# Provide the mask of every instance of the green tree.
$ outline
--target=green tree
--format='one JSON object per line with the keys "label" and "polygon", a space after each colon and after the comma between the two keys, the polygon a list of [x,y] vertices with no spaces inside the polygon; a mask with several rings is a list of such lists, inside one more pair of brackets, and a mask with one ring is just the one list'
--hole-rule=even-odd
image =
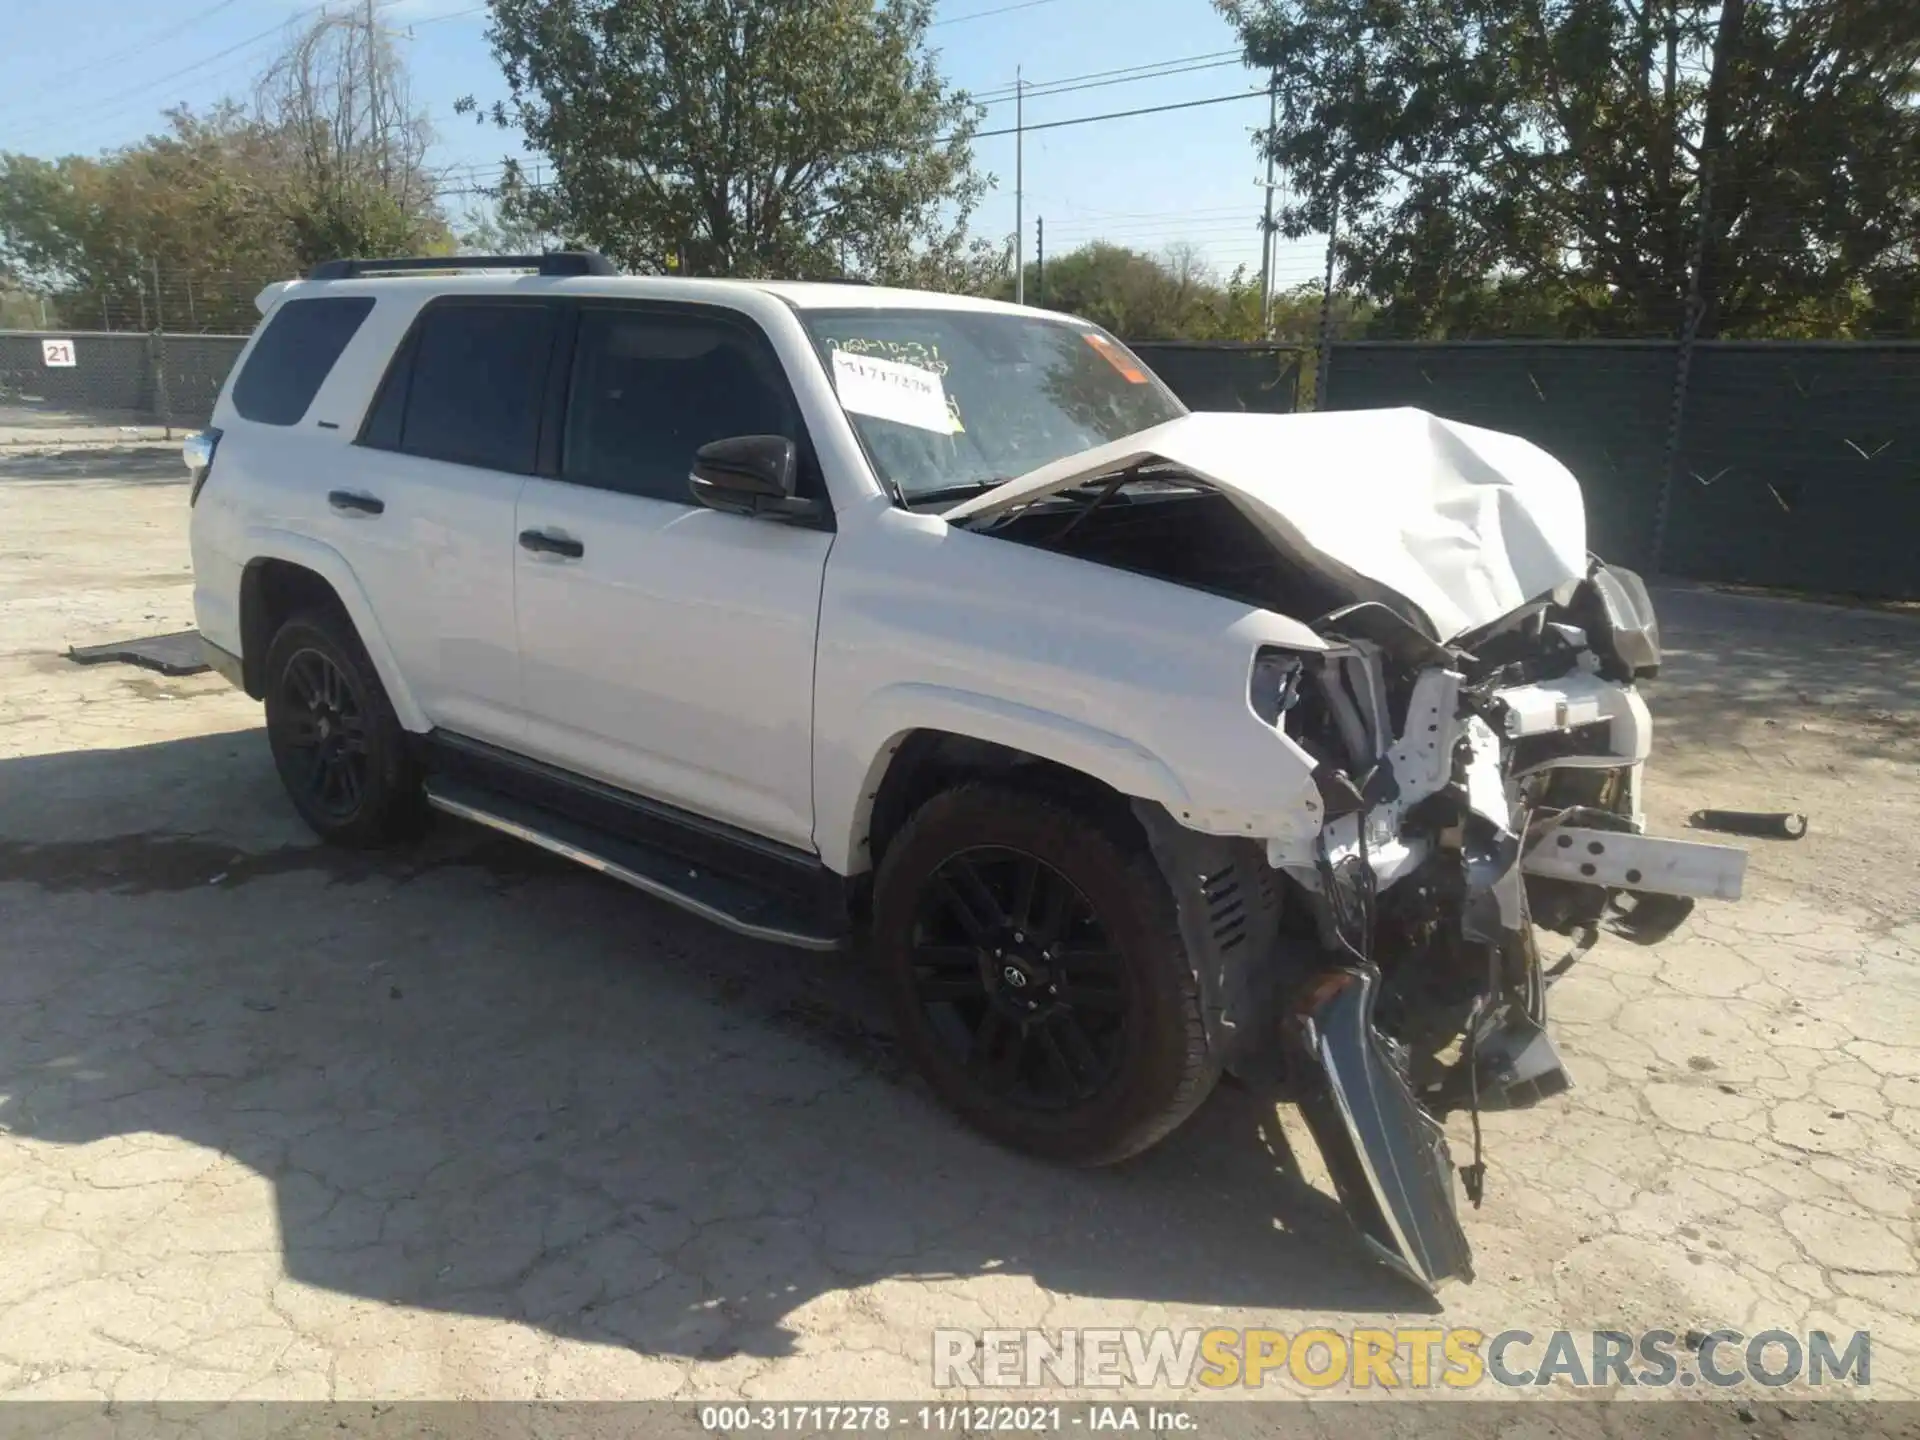
{"label": "green tree", "polygon": [[1341,274],[1381,306],[1377,324],[1387,333],[1677,334],[1695,303],[1702,334],[1844,333],[1873,323],[1877,294],[1911,293],[1912,239],[1920,218],[1920,112],[1912,82],[1920,59],[1920,7],[1907,0],[1217,0],[1243,37],[1248,63],[1277,77],[1281,118],[1263,142],[1296,183],[1278,218],[1291,237],[1337,228]]}
{"label": "green tree", "polygon": [[502,214],[498,203],[482,203],[468,207],[455,228],[459,253],[474,255],[499,254],[537,254],[551,248],[548,236],[522,218],[512,218]]}
{"label": "green tree", "polygon": [[437,203],[434,180],[424,162],[433,134],[425,115],[412,103],[407,71],[374,6],[345,10],[324,10],[301,29],[256,84],[258,123],[276,150],[277,203],[288,241],[302,265],[337,257],[451,252],[454,240]]}
{"label": "green tree", "polygon": [[[129,326],[161,320],[226,328],[253,322],[252,298],[264,280],[291,274],[296,263],[286,240],[271,140],[234,105],[224,105],[202,115],[182,108],[169,113],[167,130],[140,144],[96,158],[69,156],[54,160],[0,153],[0,264],[14,271],[25,288],[54,297],[59,319],[68,324]],[[156,306],[156,275],[164,300]]]}
{"label": "green tree", "polygon": [[491,40],[511,97],[489,113],[502,126],[517,126],[551,165],[552,181],[537,187],[510,161],[498,195],[505,215],[592,245],[633,269],[705,275],[812,277],[840,274],[967,289],[985,283],[1004,262],[997,248],[967,239],[966,223],[986,184],[972,169],[969,142],[977,111],[942,81],[926,44],[930,0],[492,0]]}
{"label": "green tree", "polygon": [[[1238,269],[1223,283],[1194,246],[1178,243],[1155,255],[1110,242],[1095,241],[1049,259],[1042,273],[1037,265],[1027,265],[1024,289],[1029,302],[1084,317],[1122,337],[1134,339],[1254,339],[1259,337],[1259,285]],[[1012,298],[1010,276],[992,288],[998,298]]]}

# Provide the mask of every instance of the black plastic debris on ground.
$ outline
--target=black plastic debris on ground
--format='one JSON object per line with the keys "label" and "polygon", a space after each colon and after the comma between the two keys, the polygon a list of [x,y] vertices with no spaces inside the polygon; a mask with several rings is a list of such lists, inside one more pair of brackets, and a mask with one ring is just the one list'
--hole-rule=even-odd
{"label": "black plastic debris on ground", "polygon": [[1693,812],[1688,822],[1691,827],[1766,838],[1800,839],[1807,833],[1808,821],[1805,813],[1795,812],[1774,813],[1703,809]]}
{"label": "black plastic debris on ground", "polygon": [[184,676],[199,673],[210,668],[203,659],[199,635],[196,630],[188,630],[85,647],[70,647],[67,658],[81,664],[116,662],[136,665],[170,676]]}

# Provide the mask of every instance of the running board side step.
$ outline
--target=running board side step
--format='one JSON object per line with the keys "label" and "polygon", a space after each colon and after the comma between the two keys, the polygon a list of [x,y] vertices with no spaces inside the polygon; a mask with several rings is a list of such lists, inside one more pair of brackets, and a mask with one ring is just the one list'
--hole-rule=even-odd
{"label": "running board side step", "polygon": [[693,865],[666,852],[596,830],[553,811],[478,787],[435,779],[428,787],[426,800],[434,809],[519,839],[598,872],[741,935],[767,942],[818,951],[841,949],[846,939],[807,914],[799,902]]}

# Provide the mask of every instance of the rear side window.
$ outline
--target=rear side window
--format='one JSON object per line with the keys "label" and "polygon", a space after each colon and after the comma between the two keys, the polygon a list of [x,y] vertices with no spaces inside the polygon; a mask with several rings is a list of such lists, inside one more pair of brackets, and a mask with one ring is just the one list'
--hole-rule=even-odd
{"label": "rear side window", "polygon": [[421,457],[518,473],[535,470],[544,393],[555,324],[554,308],[540,303],[458,303],[433,305],[424,311],[377,403],[364,437],[366,443],[391,447]]}
{"label": "rear side window", "polygon": [[336,361],[375,304],[371,297],[337,297],[285,301],[277,307],[234,384],[232,401],[241,418],[258,423],[289,426],[300,422]]}

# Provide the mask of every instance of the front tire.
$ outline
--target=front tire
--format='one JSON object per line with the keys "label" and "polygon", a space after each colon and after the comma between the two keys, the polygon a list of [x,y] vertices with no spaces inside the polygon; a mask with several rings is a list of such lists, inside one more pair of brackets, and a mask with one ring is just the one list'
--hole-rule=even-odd
{"label": "front tire", "polygon": [[1181,940],[1172,896],[1142,839],[1093,820],[1052,798],[986,784],[968,784],[936,796],[915,813],[888,847],[875,884],[873,947],[904,1047],[940,1097],[974,1127],[1002,1144],[1049,1160],[1084,1165],[1110,1164],[1141,1152],[1174,1130],[1210,1093],[1220,1072],[1204,1036],[1197,982]]}
{"label": "front tire", "polygon": [[356,848],[372,848],[416,834],[425,811],[421,777],[407,750],[405,735],[369,658],[345,614],[329,609],[301,613],[283,624],[270,643],[264,666],[266,721],[270,748],[284,786],[303,819],[324,841]]}

